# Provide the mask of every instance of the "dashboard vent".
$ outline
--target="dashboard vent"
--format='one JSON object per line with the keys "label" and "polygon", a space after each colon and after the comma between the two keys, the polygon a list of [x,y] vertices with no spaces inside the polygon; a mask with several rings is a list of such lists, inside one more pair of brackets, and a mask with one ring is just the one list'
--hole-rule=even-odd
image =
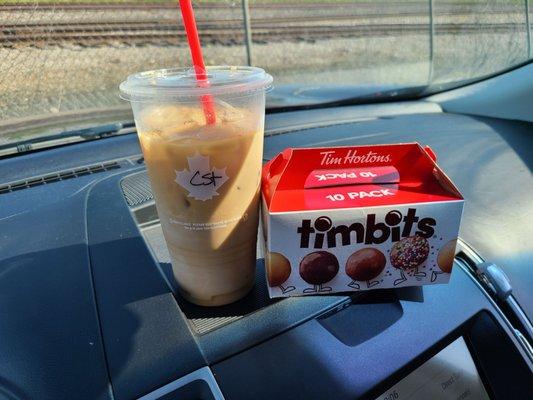
{"label": "dashboard vent", "polygon": [[3,194],[29,188],[32,187],[69,179],[85,175],[93,174],[119,168],[122,166],[116,161],[112,161],[110,162],[106,162],[73,169],[60,171],[42,176],[29,178],[24,180],[16,181],[0,186],[0,194]]}
{"label": "dashboard vent", "polygon": [[147,202],[153,200],[153,196],[152,191],[148,177],[146,172],[143,172],[136,174],[125,177],[120,183],[122,191],[128,205],[131,207],[137,206]]}

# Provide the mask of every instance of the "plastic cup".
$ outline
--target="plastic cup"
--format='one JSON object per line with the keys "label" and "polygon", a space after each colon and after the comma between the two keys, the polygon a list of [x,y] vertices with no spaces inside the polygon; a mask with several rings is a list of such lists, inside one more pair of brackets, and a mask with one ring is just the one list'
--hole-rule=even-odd
{"label": "plastic cup", "polygon": [[[174,276],[181,295],[190,302],[206,306],[218,306],[233,302],[245,296],[254,284],[256,257],[256,245],[259,211],[260,174],[262,162],[265,100],[265,93],[273,78],[258,67],[207,67],[210,87],[200,87],[197,83],[194,71],[190,69],[169,69],[149,71],[132,75],[120,85],[121,97],[130,101],[162,228],[171,258]],[[216,114],[216,124],[207,124],[201,101],[207,95],[212,96]]]}

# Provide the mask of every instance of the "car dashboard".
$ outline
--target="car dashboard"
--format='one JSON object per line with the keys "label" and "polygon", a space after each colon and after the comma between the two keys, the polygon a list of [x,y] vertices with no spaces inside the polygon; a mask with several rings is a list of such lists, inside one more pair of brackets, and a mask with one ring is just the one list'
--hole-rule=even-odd
{"label": "car dashboard", "polygon": [[[458,252],[450,284],[297,298],[270,299],[266,287],[261,236],[258,241],[256,285],[250,294],[234,304],[213,308],[195,306],[180,298],[172,281],[170,263],[136,134],[130,134],[55,148],[0,160],[0,305],[0,397],[52,399],[250,399],[355,399],[397,399],[397,384],[457,342],[466,347],[487,395],[495,399],[514,399],[533,392],[530,320],[533,315],[530,227],[533,222],[530,201],[533,195],[530,178],[533,149],[530,123],[448,113],[432,102],[410,102],[325,108],[267,114],[263,160],[268,161],[285,148],[416,142],[432,147],[440,164],[466,197]],[[500,267],[508,278],[513,308],[506,303],[477,267],[484,260]],[[462,395],[449,389],[462,384],[453,372],[437,377],[439,390]]]}

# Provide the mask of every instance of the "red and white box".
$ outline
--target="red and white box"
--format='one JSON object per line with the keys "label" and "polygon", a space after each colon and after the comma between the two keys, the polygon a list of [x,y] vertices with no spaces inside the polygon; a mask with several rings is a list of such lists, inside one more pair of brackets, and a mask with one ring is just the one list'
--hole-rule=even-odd
{"label": "red and white box", "polygon": [[262,175],[263,225],[266,248],[265,261],[270,297],[280,297],[446,283],[450,277],[463,207],[464,199],[451,181],[437,165],[435,155],[429,147],[422,148],[418,143],[326,148],[308,148],[286,149],[264,166]]}

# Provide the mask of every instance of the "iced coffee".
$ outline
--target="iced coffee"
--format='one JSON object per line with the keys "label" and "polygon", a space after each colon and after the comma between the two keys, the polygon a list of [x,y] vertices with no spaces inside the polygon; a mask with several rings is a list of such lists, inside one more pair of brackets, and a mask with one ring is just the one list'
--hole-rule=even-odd
{"label": "iced coffee", "polygon": [[227,304],[239,299],[248,293],[254,283],[258,218],[260,174],[262,160],[264,105],[264,88],[271,80],[263,71],[261,76],[266,79],[260,87],[228,93],[223,90],[217,95],[228,76],[227,72],[220,75],[220,87],[216,86],[216,71],[212,74],[216,122],[208,124],[200,100],[194,101],[194,96],[174,102],[163,101],[132,103],[139,137],[165,239],[171,256],[174,275],[182,296],[193,303],[210,306]]}

